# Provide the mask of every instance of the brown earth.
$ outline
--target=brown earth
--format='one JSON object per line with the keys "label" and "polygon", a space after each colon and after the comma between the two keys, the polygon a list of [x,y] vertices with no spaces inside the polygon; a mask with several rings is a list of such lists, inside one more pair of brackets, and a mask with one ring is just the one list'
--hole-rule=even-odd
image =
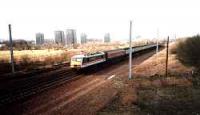
{"label": "brown earth", "polygon": [[[165,77],[164,72],[165,74],[165,63],[166,49],[161,51],[156,55],[154,55],[140,64],[140,65],[136,66],[133,70],[134,79],[128,80],[123,76],[119,78],[121,83],[122,88],[119,88],[118,96],[116,96],[114,100],[103,109],[98,112],[99,115],[108,115],[106,114],[113,115],[148,115],[146,114],[167,115],[171,114],[173,115],[182,114],[186,115],[191,114],[195,115],[200,113],[200,90],[193,87],[192,76],[192,68],[188,68],[184,66],[175,58],[175,54],[170,53],[169,58],[169,66],[168,77]],[[174,46],[174,44],[170,44],[170,52]],[[113,79],[116,80],[117,78]],[[116,82],[119,80],[115,81]]]}

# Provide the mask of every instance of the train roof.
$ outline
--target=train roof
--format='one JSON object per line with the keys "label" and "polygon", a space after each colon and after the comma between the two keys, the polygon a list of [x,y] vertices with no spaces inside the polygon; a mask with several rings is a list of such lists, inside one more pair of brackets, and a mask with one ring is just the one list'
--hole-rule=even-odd
{"label": "train roof", "polygon": [[93,53],[84,55],[75,55],[71,57],[73,58],[89,58],[90,57],[104,55],[106,53],[102,52],[95,52],[97,53]]}
{"label": "train roof", "polygon": [[103,51],[106,52],[107,52],[119,50],[123,50],[123,48],[118,48],[120,49],[115,49]]}
{"label": "train roof", "polygon": [[[90,53],[85,55],[81,54],[83,55],[75,55],[71,57],[73,58],[90,58],[91,57],[103,55],[107,52],[118,50],[130,49],[129,48],[128,46],[127,48],[123,48],[117,49],[109,50],[102,52]],[[148,44],[150,45],[135,46],[131,47],[134,48],[147,46],[153,46],[157,44],[150,44],[152,45]]]}
{"label": "train roof", "polygon": [[83,55],[76,55],[72,56],[72,58],[82,58],[86,56]]}
{"label": "train roof", "polygon": [[[147,46],[153,46],[157,44],[149,44],[147,45],[135,46],[131,47],[134,48],[135,48]],[[123,48],[125,49],[129,49],[129,47],[125,47],[127,48]]]}

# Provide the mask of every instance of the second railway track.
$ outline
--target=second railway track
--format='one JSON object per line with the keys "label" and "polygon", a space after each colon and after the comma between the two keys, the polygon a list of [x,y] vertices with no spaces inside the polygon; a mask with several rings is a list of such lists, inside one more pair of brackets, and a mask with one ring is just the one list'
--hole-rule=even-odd
{"label": "second railway track", "polygon": [[[3,105],[18,101],[22,99],[24,99],[35,94],[37,94],[46,90],[64,83],[75,79],[78,78],[79,73],[77,73],[71,70],[65,71],[67,70],[62,70],[54,72],[49,75],[48,74],[46,75],[44,73],[43,77],[40,77],[39,77],[33,81],[33,79],[30,79],[24,80],[17,84],[13,84],[9,87],[6,88],[6,86],[2,89],[1,87],[0,91],[1,89],[0,102],[0,106],[4,106]],[[15,87],[14,86],[14,85],[19,85]],[[46,76],[48,75],[48,77],[44,77],[45,76]],[[42,76],[41,74],[40,76]]]}

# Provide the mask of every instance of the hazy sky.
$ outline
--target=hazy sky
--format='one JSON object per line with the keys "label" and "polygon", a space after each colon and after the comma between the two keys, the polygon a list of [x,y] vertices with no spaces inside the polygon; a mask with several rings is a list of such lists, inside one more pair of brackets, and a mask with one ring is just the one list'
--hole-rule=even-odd
{"label": "hazy sky", "polygon": [[200,0],[0,0],[0,38],[8,38],[8,23],[12,24],[13,32],[13,38],[20,38],[35,39],[35,33],[39,32],[43,32],[45,34],[45,38],[54,38],[54,31],[57,30],[64,30],[64,31],[68,28],[72,28],[76,29],[78,34],[78,38],[80,37],[80,33],[86,33],[89,38],[103,38],[104,34],[108,32],[110,33],[112,39],[117,40],[127,40],[129,33],[129,22],[132,18],[133,22],[133,37],[140,36],[148,38],[152,38],[156,37],[157,28],[159,28],[160,36],[164,37],[168,35],[172,36],[175,34],[178,36],[187,36],[194,35],[200,32],[200,6],[199,8]]}

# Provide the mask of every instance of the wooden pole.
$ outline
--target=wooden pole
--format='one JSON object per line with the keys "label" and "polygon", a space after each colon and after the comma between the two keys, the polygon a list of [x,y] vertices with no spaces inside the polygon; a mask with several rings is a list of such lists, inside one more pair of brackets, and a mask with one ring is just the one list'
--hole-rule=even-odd
{"label": "wooden pole", "polygon": [[166,55],[166,68],[165,75],[167,78],[168,74],[168,56],[169,44],[169,37],[168,35],[167,42]]}
{"label": "wooden pole", "polygon": [[9,33],[10,45],[10,50],[11,58],[10,56],[12,70],[12,74],[16,73],[15,72],[14,63],[13,48],[13,44],[12,37],[11,24],[8,25],[9,29]]}

